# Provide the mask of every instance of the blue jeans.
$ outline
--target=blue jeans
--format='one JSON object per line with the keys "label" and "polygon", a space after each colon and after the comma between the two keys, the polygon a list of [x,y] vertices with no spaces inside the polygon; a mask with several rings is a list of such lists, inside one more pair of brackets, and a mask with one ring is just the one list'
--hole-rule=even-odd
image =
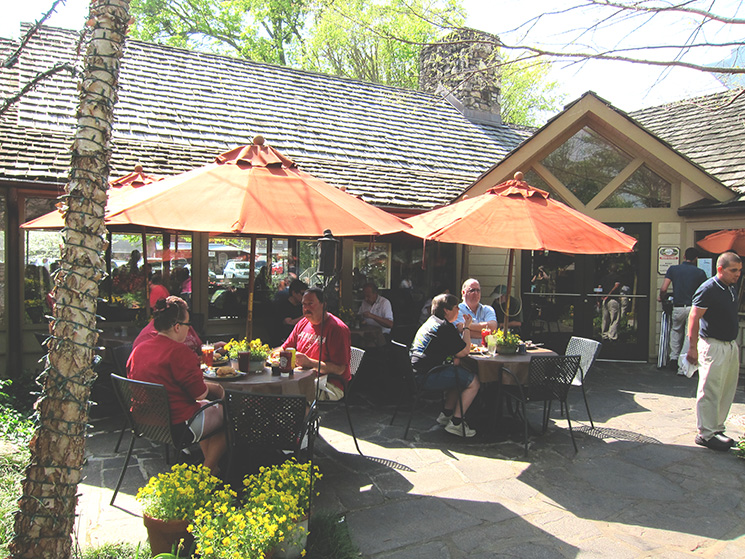
{"label": "blue jeans", "polygon": [[471,384],[475,375],[466,368],[456,365],[449,365],[428,376],[424,380],[423,389],[435,391],[443,390],[447,390],[458,387],[462,390]]}

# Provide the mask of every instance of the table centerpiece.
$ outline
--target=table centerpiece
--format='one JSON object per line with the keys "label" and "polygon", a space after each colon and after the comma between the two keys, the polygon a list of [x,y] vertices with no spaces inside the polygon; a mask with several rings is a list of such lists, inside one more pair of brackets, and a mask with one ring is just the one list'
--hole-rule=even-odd
{"label": "table centerpiece", "polygon": [[523,342],[518,335],[513,333],[507,329],[506,330],[498,329],[495,334],[496,340],[496,349],[499,354],[508,355],[517,353],[519,345]]}
{"label": "table centerpiece", "polygon": [[224,347],[231,361],[231,366],[235,369],[244,372],[259,372],[263,371],[267,360],[272,351],[268,344],[265,344],[258,338],[249,341],[245,338],[241,340],[231,339]]}

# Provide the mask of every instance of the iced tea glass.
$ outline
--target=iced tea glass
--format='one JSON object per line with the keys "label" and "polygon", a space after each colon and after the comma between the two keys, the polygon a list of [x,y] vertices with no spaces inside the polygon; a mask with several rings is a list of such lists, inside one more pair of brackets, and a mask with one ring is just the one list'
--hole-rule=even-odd
{"label": "iced tea glass", "polygon": [[211,344],[204,344],[201,348],[202,353],[202,357],[203,363],[208,367],[213,367],[214,350],[214,346]]}

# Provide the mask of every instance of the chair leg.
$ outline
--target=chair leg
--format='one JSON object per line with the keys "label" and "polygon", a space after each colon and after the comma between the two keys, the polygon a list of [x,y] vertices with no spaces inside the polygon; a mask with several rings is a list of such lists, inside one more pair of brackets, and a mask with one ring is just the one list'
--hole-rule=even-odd
{"label": "chair leg", "polygon": [[128,426],[126,418],[125,417],[124,423],[122,427],[115,447],[114,452],[117,453],[119,452],[119,448],[125,432]]}
{"label": "chair leg", "polygon": [[528,434],[529,429],[527,413],[526,412],[526,405],[525,400],[521,401],[521,405],[524,423],[524,433],[525,455],[527,458],[528,454],[528,447],[529,443]]}
{"label": "chair leg", "polygon": [[572,428],[568,404],[567,407],[567,420],[571,438],[575,451],[575,453],[578,453],[578,450]]}
{"label": "chair leg", "polygon": [[420,398],[420,394],[421,393],[417,392],[409,414],[409,416],[405,430],[403,439],[406,440],[412,419],[413,419],[413,415],[418,405],[418,403]]}
{"label": "chair leg", "polygon": [[113,506],[116,497],[123,481],[129,461],[131,457],[136,437],[135,437],[133,433],[129,446],[128,450],[122,469],[111,500],[109,505]]}
{"label": "chair leg", "polygon": [[359,447],[357,439],[355,434],[347,401],[346,396],[344,399],[344,404],[348,421],[355,445],[358,452],[361,456],[364,456]]}
{"label": "chair leg", "polygon": [[591,415],[588,401],[586,395],[585,387],[583,382],[581,385],[583,397],[585,404],[589,420],[592,428],[594,428],[594,424]]}

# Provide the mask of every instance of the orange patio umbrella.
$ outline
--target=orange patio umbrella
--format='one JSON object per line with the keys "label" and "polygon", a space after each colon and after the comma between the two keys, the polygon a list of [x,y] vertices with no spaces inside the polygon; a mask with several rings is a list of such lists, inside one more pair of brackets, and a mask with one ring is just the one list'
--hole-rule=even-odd
{"label": "orange patio umbrella", "polygon": [[[410,229],[406,222],[299,169],[293,161],[272,147],[264,145],[264,137],[256,136],[253,145],[239,147],[217,156],[214,163],[164,179],[157,184],[125,192],[109,200],[106,221],[108,225],[137,225],[167,229],[217,233],[251,234],[251,262],[255,261],[256,235],[279,236],[320,237],[329,228],[335,236],[382,235]],[[251,336],[254,276],[254,267],[250,266],[247,337]]]}
{"label": "orange patio umbrella", "polygon": [[[157,176],[144,173],[142,166],[138,164],[134,167],[134,171],[128,174],[109,182],[110,187],[108,194],[110,199],[124,193],[132,191],[141,187],[161,180],[163,178]],[[25,229],[60,229],[64,227],[64,207],[62,203],[57,203],[58,209],[28,221],[20,226]]]}
{"label": "orange patio umbrella", "polygon": [[719,254],[729,251],[733,251],[741,256],[745,256],[745,229],[734,229],[732,230],[723,230],[709,235],[697,242],[698,246],[708,252],[715,254]]}
{"label": "orange patio umbrella", "polygon": [[[406,232],[423,239],[468,245],[510,249],[507,294],[511,293],[515,249],[530,250],[548,250],[572,254],[599,254],[631,252],[637,240],[550,198],[548,192],[532,187],[523,180],[523,173],[517,171],[514,178],[491,188],[482,195],[460,201],[407,219],[412,228]],[[509,314],[509,296],[505,313]]]}

